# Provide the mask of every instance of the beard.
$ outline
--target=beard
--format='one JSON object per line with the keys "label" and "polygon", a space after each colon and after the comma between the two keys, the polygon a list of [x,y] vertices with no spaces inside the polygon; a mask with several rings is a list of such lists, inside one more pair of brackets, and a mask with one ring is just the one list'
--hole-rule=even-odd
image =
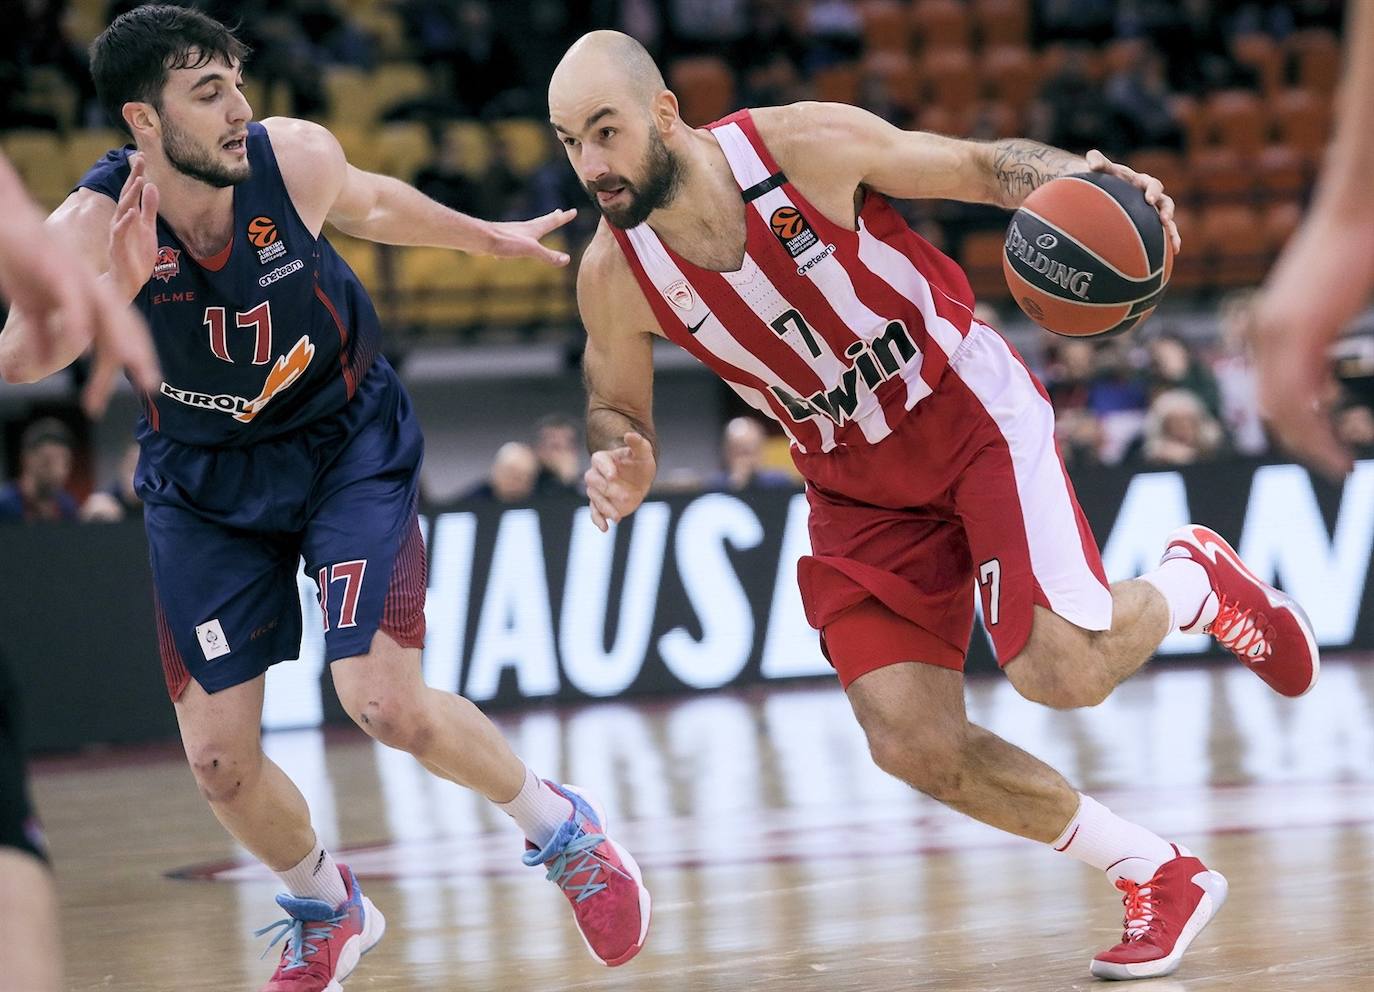
{"label": "beard", "polygon": [[[653,211],[670,204],[676,195],[682,176],[683,168],[681,158],[668,148],[656,130],[651,129],[648,148],[644,157],[642,171],[643,179],[638,183],[633,183],[623,176],[609,176],[583,186],[598,209],[611,225],[621,229],[629,229],[644,223]],[[597,192],[611,190],[623,187],[629,201],[623,206],[603,206],[597,198]]]}
{"label": "beard", "polygon": [[163,111],[162,116],[163,130],[162,145],[164,154],[170,164],[182,174],[216,188],[223,188],[237,185],[251,177],[251,167],[247,159],[238,167],[229,166],[217,160],[213,152],[196,143],[187,132],[181,130]]}

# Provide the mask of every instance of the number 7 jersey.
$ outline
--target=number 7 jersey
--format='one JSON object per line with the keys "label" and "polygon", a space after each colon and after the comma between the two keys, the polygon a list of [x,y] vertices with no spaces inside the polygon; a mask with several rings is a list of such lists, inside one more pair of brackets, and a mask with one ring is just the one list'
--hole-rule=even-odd
{"label": "number 7 jersey", "polygon": [[[249,123],[247,145],[251,176],[233,189],[233,234],[224,249],[212,258],[196,259],[160,217],[157,224],[159,248],[151,277],[133,302],[150,324],[164,378],[157,395],[143,397],[146,426],[178,442],[203,446],[240,446],[282,436],[345,407],[379,352],[381,326],[363,285],[322,234],[314,237],[301,221],[287,191],[265,128]],[[116,199],[129,173],[128,157],[135,149],[130,146],[107,153],[77,184]]]}

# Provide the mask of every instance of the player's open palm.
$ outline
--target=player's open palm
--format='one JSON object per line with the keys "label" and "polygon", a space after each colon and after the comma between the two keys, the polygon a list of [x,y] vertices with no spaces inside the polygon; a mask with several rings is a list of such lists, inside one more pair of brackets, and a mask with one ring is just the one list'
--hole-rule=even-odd
{"label": "player's open palm", "polygon": [[584,477],[593,521],[600,530],[607,531],[609,524],[616,523],[637,509],[647,494],[655,476],[656,464],[653,448],[649,441],[637,432],[629,432],[624,435],[625,444],[621,447],[596,452],[592,455],[591,464]]}
{"label": "player's open palm", "polygon": [[131,171],[121,191],[112,222],[109,246],[110,271],[120,292],[131,300],[151,277],[158,253],[158,236],[156,222],[159,194],[157,187],[146,179],[142,156],[136,154],[131,157]]}
{"label": "player's open palm", "polygon": [[569,257],[567,253],[547,247],[539,240],[576,218],[577,211],[573,209],[560,209],[530,220],[490,223],[491,241],[484,253],[500,257],[529,257],[560,267],[568,264]]}

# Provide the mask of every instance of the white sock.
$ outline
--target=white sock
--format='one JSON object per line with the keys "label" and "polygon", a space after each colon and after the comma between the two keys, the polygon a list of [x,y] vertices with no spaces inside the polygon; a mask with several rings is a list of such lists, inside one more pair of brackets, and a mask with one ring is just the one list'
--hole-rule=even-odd
{"label": "white sock", "polygon": [[[1140,884],[1148,881],[1163,863],[1179,856],[1172,845],[1145,828],[1124,820],[1090,797],[1080,793],[1080,807],[1060,836],[1050,843],[1055,850],[1105,871],[1112,883],[1123,876]],[[1178,848],[1185,856],[1188,851]]]}
{"label": "white sock", "polygon": [[348,893],[338,866],[330,854],[317,842],[308,855],[292,868],[276,873],[289,893],[295,897],[320,900],[333,907],[341,906],[348,898]]}
{"label": "white sock", "polygon": [[495,805],[513,818],[528,839],[541,848],[550,841],[561,826],[572,816],[573,810],[571,802],[554,791],[527,767],[525,783],[515,798],[507,803]]}
{"label": "white sock", "polygon": [[[1186,557],[1165,559],[1155,570],[1140,576],[1140,579],[1152,585],[1162,594],[1170,610],[1170,632],[1186,627],[1192,632],[1215,617],[1216,601],[1213,596],[1209,577],[1202,565]],[[1212,616],[1203,616],[1209,611]]]}

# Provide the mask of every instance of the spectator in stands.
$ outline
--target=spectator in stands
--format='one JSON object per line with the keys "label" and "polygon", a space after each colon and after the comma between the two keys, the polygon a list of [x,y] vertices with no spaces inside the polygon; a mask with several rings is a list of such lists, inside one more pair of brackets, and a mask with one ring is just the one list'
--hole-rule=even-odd
{"label": "spectator in stands", "polygon": [[577,494],[582,471],[582,460],[578,444],[579,432],[578,425],[572,418],[559,414],[543,417],[536,423],[534,451],[540,464],[533,492],[539,496]]}
{"label": "spectator in stands", "polygon": [[77,502],[66,488],[71,475],[73,458],[73,437],[66,425],[56,418],[46,417],[35,421],[25,429],[21,439],[21,470],[17,480],[0,488],[0,521],[41,522],[78,519]]}
{"label": "spectator in stands", "polygon": [[1210,364],[1216,380],[1220,397],[1221,419],[1235,450],[1241,454],[1251,456],[1263,455],[1269,448],[1269,439],[1263,423],[1256,370],[1246,340],[1247,315],[1254,291],[1244,291],[1228,295],[1220,304],[1220,354]]}
{"label": "spectator in stands", "polygon": [[500,447],[493,461],[488,481],[477,486],[464,496],[471,500],[506,504],[522,503],[529,500],[533,494],[539,467],[538,460],[531,446],[518,442],[508,442]]}
{"label": "spectator in stands", "polygon": [[139,445],[135,442],[127,446],[117,468],[116,477],[105,487],[92,493],[80,508],[80,519],[84,522],[115,522],[131,517],[142,517],[143,505],[135,490],[134,480],[140,453]]}
{"label": "spectator in stands", "polygon": [[1030,136],[1057,146],[1074,150],[1099,149],[1110,155],[1127,147],[1114,112],[1104,99],[1101,88],[1091,77],[1091,52],[1079,46],[1068,47],[1063,67],[1042,85],[1037,102],[1031,116],[1032,126],[1038,132]]}
{"label": "spectator in stands", "polygon": [[341,0],[294,0],[295,16],[304,35],[320,54],[323,60],[333,64],[348,65],[366,69],[372,69],[377,61],[372,39],[347,17],[346,11],[340,9]]}
{"label": "spectator in stands", "polygon": [[1042,42],[1066,40],[1082,41],[1096,44],[1108,40],[1112,33],[1116,5],[1115,0],[1036,0],[1036,17],[1037,35]]}
{"label": "spectator in stands", "polygon": [[1181,466],[1211,459],[1223,450],[1224,437],[1220,424],[1210,414],[1200,398],[1186,389],[1172,389],[1159,394],[1152,403],[1145,420],[1144,433],[1138,448],[1139,458],[1148,464],[1166,466]]}
{"label": "spectator in stands", "polygon": [[479,205],[475,181],[464,171],[465,153],[462,133],[452,129],[441,129],[437,135],[434,159],[416,174],[414,185],[423,194],[451,209],[470,214],[481,214],[484,208]]}
{"label": "spectator in stands", "polygon": [[748,0],[667,0],[659,5],[665,13],[665,41],[671,55],[687,55],[708,54],[727,57],[737,44],[744,39],[749,26],[748,11]]}
{"label": "spectator in stands", "polygon": [[[544,162],[526,179],[525,196],[532,216],[541,216],[555,209],[565,209],[583,203],[588,194],[574,171],[568,168],[566,156],[560,146],[552,129],[545,129],[546,152]],[[565,230],[567,244],[581,246],[588,243],[595,231],[600,215],[599,211],[583,208]]]}
{"label": "spectator in stands", "polygon": [[1151,362],[1151,393],[1155,394],[1174,389],[1186,389],[1198,397],[1213,418],[1221,418],[1221,405],[1219,389],[1214,375],[1183,338],[1171,331],[1164,331],[1152,337],[1148,345]]}
{"label": "spectator in stands", "polygon": [[1152,45],[1144,41],[1132,43],[1130,60],[1107,80],[1104,87],[1108,104],[1114,112],[1132,148],[1182,148],[1183,132],[1170,107],[1170,95],[1162,58]]}
{"label": "spectator in stands", "polygon": [[[483,136],[489,150],[485,166],[475,178],[475,191],[480,208],[477,213],[500,220],[519,219],[523,216],[520,212],[526,209],[525,185],[512,167],[509,145],[505,138],[493,128],[487,127]],[[572,203],[563,203],[562,207],[569,207]]]}
{"label": "spectator in stands", "polygon": [[1104,439],[1102,422],[1086,408],[1069,408],[1056,412],[1055,436],[1066,467],[1072,470],[1102,465],[1101,453]]}
{"label": "spectator in stands", "polygon": [[707,479],[705,488],[709,491],[721,491],[738,492],[753,489],[770,489],[794,487],[797,483],[786,472],[763,467],[764,429],[757,419],[749,417],[736,417],[728,422],[723,432],[721,449],[722,469]]}
{"label": "spectator in stands", "polygon": [[809,6],[800,4],[794,5],[807,9],[807,34],[811,40],[808,64],[804,68],[808,71],[814,71],[839,63],[857,61],[862,52],[862,23],[855,5],[844,0],[818,0]]}
{"label": "spectator in stands", "polygon": [[1358,455],[1368,457],[1374,450],[1374,411],[1368,406],[1348,398],[1335,411],[1335,432],[1338,440]]}

